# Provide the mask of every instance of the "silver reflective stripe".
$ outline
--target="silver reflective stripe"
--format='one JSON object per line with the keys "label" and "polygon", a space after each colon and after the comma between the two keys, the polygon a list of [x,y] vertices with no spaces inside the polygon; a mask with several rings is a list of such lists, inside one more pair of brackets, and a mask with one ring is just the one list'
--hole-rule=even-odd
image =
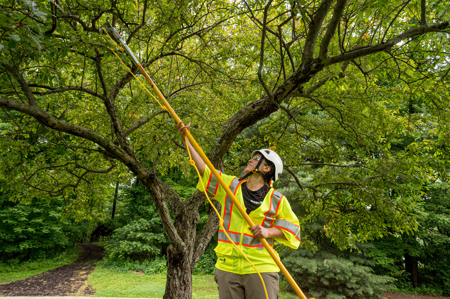
{"label": "silver reflective stripe", "polygon": [[[208,195],[212,198],[216,195],[219,185],[219,183],[217,179],[213,174],[212,171],[210,175],[210,180],[207,189]],[[219,171],[218,172],[221,176],[221,172]]]}
{"label": "silver reflective stripe", "polygon": [[264,213],[265,217],[263,221],[262,226],[267,228],[271,227],[271,225],[274,219],[272,216],[276,215],[278,207],[279,204],[281,199],[283,196],[280,192],[276,191],[274,191],[272,195],[271,204],[271,205],[268,211]]}
{"label": "silver reflective stripe", "polygon": [[[231,216],[233,204],[232,200],[227,195],[225,198],[225,206],[223,218],[224,220],[224,227],[228,232],[231,222]],[[232,193],[236,194],[237,187],[239,186],[240,182],[238,178],[235,178],[231,183],[229,187]]]}
{"label": "silver reflective stripe", "polygon": [[[240,233],[234,233],[227,231],[228,235],[234,243],[239,244],[240,240]],[[230,242],[225,233],[226,232],[220,231],[219,230],[218,239],[219,241],[226,242]]]}
{"label": "silver reflective stripe", "polygon": [[[258,239],[252,236],[244,234],[242,242],[242,245],[249,247],[257,247],[264,246]],[[266,241],[271,245],[273,245],[273,239],[271,238],[267,238]]]}
{"label": "silver reflective stripe", "polygon": [[300,230],[301,229],[297,226],[283,219],[280,219],[275,221],[274,226],[288,231],[292,234],[299,240],[301,239]]}

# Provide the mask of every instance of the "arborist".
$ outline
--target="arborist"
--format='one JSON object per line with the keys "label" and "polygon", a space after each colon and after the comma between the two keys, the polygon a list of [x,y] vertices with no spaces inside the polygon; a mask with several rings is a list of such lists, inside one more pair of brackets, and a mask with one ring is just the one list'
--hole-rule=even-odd
{"label": "arborist", "polygon": [[[199,172],[207,193],[221,204],[221,214],[224,221],[223,226],[232,240],[252,262],[261,274],[270,299],[278,299],[279,285],[279,273],[280,269],[258,238],[265,238],[272,248],[275,240],[276,241],[297,250],[300,244],[300,233],[299,220],[293,212],[288,201],[282,194],[271,187],[271,182],[278,180],[283,170],[283,163],[278,154],[269,149],[263,149],[253,152],[244,171],[245,175],[240,178],[219,172],[221,177],[226,183],[256,226],[250,227],[213,175],[211,171],[192,146],[185,136],[189,126],[184,126],[180,121],[177,125],[182,141],[188,148]],[[217,257],[215,277],[218,287],[220,299],[230,299],[234,298],[257,299],[266,298],[265,292],[261,285],[260,277],[245,258],[233,246],[225,235],[223,230],[219,228],[218,244],[215,250]],[[201,181],[196,187],[203,192]]]}

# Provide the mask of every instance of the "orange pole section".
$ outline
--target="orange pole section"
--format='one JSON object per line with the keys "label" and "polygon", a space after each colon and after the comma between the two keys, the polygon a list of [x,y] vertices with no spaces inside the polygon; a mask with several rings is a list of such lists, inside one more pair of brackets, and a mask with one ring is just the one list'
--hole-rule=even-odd
{"label": "orange pole section", "polygon": [[[209,160],[188,130],[187,129],[186,135],[191,143],[205,163],[209,167],[213,174],[219,182],[245,219],[250,226],[251,227],[255,226],[253,222],[246,212],[239,203],[237,199],[223,180],[215,168]],[[282,272],[289,282],[294,289],[298,296],[303,299],[307,299],[306,297],[293,279],[289,272],[278,258],[273,250],[264,238],[260,239],[260,240],[273,259],[279,267]],[[141,64],[137,64],[137,66],[141,72],[150,84],[157,95],[164,104],[168,112],[172,116],[176,123],[182,122],[165,98],[151,79],[144,69]]]}

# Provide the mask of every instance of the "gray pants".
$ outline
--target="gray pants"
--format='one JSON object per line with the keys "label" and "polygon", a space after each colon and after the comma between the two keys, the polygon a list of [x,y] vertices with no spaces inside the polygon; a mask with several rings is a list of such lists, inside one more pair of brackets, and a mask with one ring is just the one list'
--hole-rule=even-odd
{"label": "gray pants", "polygon": [[[216,269],[214,277],[218,285],[219,295],[219,299],[262,299],[266,298],[263,286],[260,278],[258,274],[247,274],[241,275]],[[279,275],[275,272],[268,273],[260,273],[264,281],[269,299],[277,299],[279,290]]]}

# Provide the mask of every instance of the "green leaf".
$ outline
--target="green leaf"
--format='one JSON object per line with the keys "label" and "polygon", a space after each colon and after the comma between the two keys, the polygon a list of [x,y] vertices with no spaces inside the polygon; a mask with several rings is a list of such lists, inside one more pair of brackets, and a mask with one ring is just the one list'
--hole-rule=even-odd
{"label": "green leaf", "polygon": [[8,44],[8,47],[11,49],[15,48],[17,44],[16,41],[15,41],[12,39],[11,39]]}
{"label": "green leaf", "polygon": [[26,4],[32,11],[35,16],[39,17],[43,20],[45,21],[47,19],[47,15],[46,13],[41,11],[38,6],[36,2],[29,0],[24,0],[24,1]]}
{"label": "green leaf", "polygon": [[40,42],[38,38],[33,35],[30,35],[30,37],[35,43],[39,51],[42,49],[41,43]]}
{"label": "green leaf", "polygon": [[21,40],[19,36],[20,35],[15,34],[11,34],[9,35],[14,41],[18,41],[17,42]]}

